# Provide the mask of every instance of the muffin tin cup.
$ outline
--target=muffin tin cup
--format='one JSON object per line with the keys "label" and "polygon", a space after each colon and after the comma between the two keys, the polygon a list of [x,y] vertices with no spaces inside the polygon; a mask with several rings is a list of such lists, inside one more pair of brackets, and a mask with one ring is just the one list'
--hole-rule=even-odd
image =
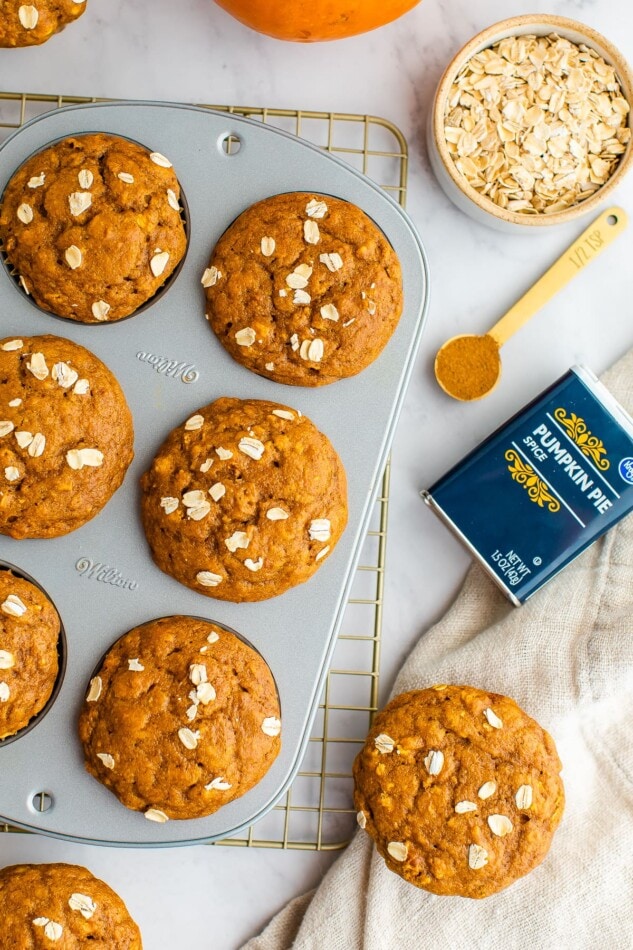
{"label": "muffin tin cup", "polygon": [[[12,781],[0,783],[0,815],[13,824],[71,840],[126,846],[191,844],[231,836],[263,816],[283,794],[298,770],[313,720],[421,336],[429,301],[428,266],[421,242],[404,211],[373,182],[315,146],[253,121],[185,106],[138,102],[71,107],[33,120],[0,148],[0,192],[17,167],[32,153],[62,136],[99,131],[131,138],[169,157],[189,202],[190,240],[184,267],[167,292],[142,313],[98,333],[89,326],[54,320],[19,295],[6,268],[0,269],[1,336],[29,336],[50,333],[66,337],[92,350],[114,372],[126,395],[135,421],[136,455],[122,486],[98,516],[72,534],[56,539],[16,541],[0,536],[0,558],[24,565],[48,591],[60,613],[68,639],[68,667],[63,689],[46,719],[20,741],[0,750],[0,770]],[[139,479],[169,432],[201,407],[222,396],[271,400],[303,411],[330,439],[348,472],[349,524],[337,547],[308,582],[266,602],[237,604],[214,600],[182,586],[154,565],[141,527]],[[76,725],[91,673],[108,647],[125,632],[160,615],[197,615],[238,631],[266,660],[276,681],[282,709],[282,751],[258,786],[207,818],[156,824],[129,810],[85,771]],[[360,375],[316,389],[281,385],[253,374],[232,360],[207,325],[201,277],[215,244],[230,223],[254,201],[289,190],[330,194],[356,203],[379,225],[397,252],[403,268],[404,308],[400,323],[382,355]],[[239,151],[228,155],[222,146],[229,135],[240,140]],[[42,792],[50,808],[40,814],[32,802]]]}

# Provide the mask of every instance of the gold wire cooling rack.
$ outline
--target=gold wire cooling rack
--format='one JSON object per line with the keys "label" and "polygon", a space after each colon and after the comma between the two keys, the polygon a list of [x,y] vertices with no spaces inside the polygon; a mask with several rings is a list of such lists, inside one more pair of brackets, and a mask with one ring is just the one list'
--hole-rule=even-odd
{"label": "gold wire cooling rack", "polygon": [[[245,832],[217,843],[234,846],[323,851],[342,849],[348,842],[355,826],[355,812],[351,805],[352,791],[351,765],[377,708],[390,471],[387,465],[356,575],[307,750],[298,775],[280,803],[259,822]],[[253,119],[294,134],[338,156],[367,175],[405,207],[408,171],[407,142],[398,128],[383,118],[365,115],[204,104],[208,108]],[[0,142],[30,119],[59,107],[104,100],[72,96],[0,92]],[[239,140],[227,138],[227,151],[239,146]],[[5,824],[0,826],[0,831],[19,831]]]}

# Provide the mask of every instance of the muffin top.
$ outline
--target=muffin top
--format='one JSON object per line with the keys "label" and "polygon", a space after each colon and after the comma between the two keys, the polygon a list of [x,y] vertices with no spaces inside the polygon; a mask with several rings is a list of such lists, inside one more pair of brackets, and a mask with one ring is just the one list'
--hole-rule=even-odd
{"label": "muffin top", "polygon": [[333,550],[347,523],[347,488],[344,467],[328,439],[300,411],[267,401],[222,398],[198,410],[168,436],[141,482],[143,526],[154,558],[159,567],[182,583],[210,597],[233,601],[256,601],[275,596],[310,578]]}
{"label": "muffin top", "polygon": [[129,632],[113,645],[90,684],[80,719],[79,732],[84,749],[86,769],[114,793],[127,808],[143,812],[148,820],[188,819],[207,816],[251,789],[269,769],[281,748],[281,727],[279,701],[273,677],[263,657],[236,635],[215,624],[198,618],[174,616],[152,621]]}
{"label": "muffin top", "polygon": [[112,948],[118,950],[142,950],[141,934],[122,900],[107,884],[95,877],[84,867],[65,864],[26,864],[6,867],[0,870],[0,904],[2,908],[2,946],[12,950],[29,950],[58,946],[66,950],[84,950],[87,946],[97,948]]}
{"label": "muffin top", "polygon": [[180,208],[180,188],[170,161],[164,156],[123,138],[104,134],[91,134],[67,138],[30,157],[14,174],[6,188],[0,209],[0,237],[7,260],[23,288],[43,310],[83,323],[112,322],[132,314],[155,294],[183,258],[186,248],[186,236]]}
{"label": "muffin top", "polygon": [[67,534],[94,517],[104,506],[121,483],[133,456],[133,422],[123,392],[110,370],[90,351],[69,340],[52,336],[8,337],[0,341],[0,388],[2,395],[0,406],[0,533],[17,538],[46,538]]}
{"label": "muffin top", "polygon": [[0,570],[0,739],[14,734],[25,726],[45,705],[53,690],[58,672],[58,644],[60,629],[60,619],[52,603],[38,587],[21,577],[16,576],[8,570]]}
{"label": "muffin top", "polygon": [[544,859],[563,812],[564,792],[560,776],[561,764],[552,738],[508,697],[467,686],[439,686],[398,695],[377,715],[365,743],[354,764],[355,796],[359,825],[370,834],[389,868],[411,883],[436,894],[482,898],[498,892],[537,866]]}
{"label": "muffin top", "polygon": [[86,8],[86,0],[36,0],[32,3],[24,3],[20,0],[3,0],[0,23],[0,47],[26,47],[43,43],[56,33],[60,31],[69,23],[81,16]]}
{"label": "muffin top", "polygon": [[202,279],[207,301],[207,317],[213,330],[232,357],[250,370],[279,382],[304,386],[317,386],[358,374],[378,357],[395,329],[402,311],[402,281],[399,260],[383,233],[361,209],[341,199],[308,193],[292,193],[273,196],[250,207],[229,227],[216,246]]}

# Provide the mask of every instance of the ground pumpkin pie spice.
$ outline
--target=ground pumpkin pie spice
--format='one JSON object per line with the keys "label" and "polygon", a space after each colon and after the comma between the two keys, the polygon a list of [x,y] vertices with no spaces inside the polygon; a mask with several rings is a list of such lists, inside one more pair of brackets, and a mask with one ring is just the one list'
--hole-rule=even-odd
{"label": "ground pumpkin pie spice", "polygon": [[146,819],[159,822],[208,816],[254,787],[270,768],[281,748],[281,724],[279,700],[273,676],[262,656],[235,634],[214,623],[199,618],[172,616],[150,622],[127,633],[109,650],[98,673],[91,680],[80,719],[79,732],[84,749],[86,769],[114,793],[125,806],[144,813]]}
{"label": "ground pumpkin pie spice", "polygon": [[81,16],[86,8],[86,0],[34,0],[30,3],[25,3],[20,0],[4,0],[0,4],[0,47],[24,47],[41,44],[60,31],[69,23]]}
{"label": "ground pumpkin pie spice", "polygon": [[198,410],[168,436],[142,480],[142,520],[156,565],[182,583],[209,597],[237,602],[265,600],[309,579],[333,551],[347,523],[347,482],[342,462],[328,439],[300,411],[269,401],[223,398]]}
{"label": "ground pumpkin pie spice", "polygon": [[0,238],[2,250],[24,289],[43,310],[83,323],[113,322],[132,314],[158,291],[183,258],[187,246],[181,206],[179,184],[169,159],[128,140],[105,134],[91,134],[67,138],[30,157],[15,173],[6,187],[0,208]]}
{"label": "ground pumpkin pie spice", "polygon": [[252,371],[281,383],[305,386],[320,386],[361,372],[379,356],[399,323],[403,298],[401,268],[395,252],[382,232],[361,209],[341,199],[309,193],[292,193],[273,196],[250,207],[229,227],[216,246],[202,279],[207,301],[207,318],[216,335],[234,359]]}
{"label": "ground pumpkin pie spice", "polygon": [[482,898],[498,892],[535,868],[544,859],[563,813],[564,793],[560,775],[561,765],[551,736],[507,697],[468,686],[439,686],[397,695],[376,717],[364,746],[354,763],[355,801],[359,826],[369,833],[389,868],[411,883],[435,894]]}
{"label": "ground pumpkin pie spice", "polygon": [[56,537],[71,532],[98,514],[121,484],[133,456],[133,422],[125,397],[114,375],[92,352],[69,340],[53,336],[9,337],[0,340],[0,533],[19,539]]}
{"label": "ground pumpkin pie spice", "polygon": [[6,867],[0,870],[0,904],[2,911],[1,935],[3,948],[10,950],[32,950],[57,946],[66,950],[83,950],[87,947],[108,948],[119,950],[142,950],[141,934],[121,898],[106,884],[94,876],[85,867],[65,864],[25,864]]}
{"label": "ground pumpkin pie spice", "polygon": [[43,592],[32,583],[8,570],[0,570],[0,739],[13,735],[26,726],[46,705],[54,688],[58,673],[58,645],[60,630],[60,619],[54,606]]}

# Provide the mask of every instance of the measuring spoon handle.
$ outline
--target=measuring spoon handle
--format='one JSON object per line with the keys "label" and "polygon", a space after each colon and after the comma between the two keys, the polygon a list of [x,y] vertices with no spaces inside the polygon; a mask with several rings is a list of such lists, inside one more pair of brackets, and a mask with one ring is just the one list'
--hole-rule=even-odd
{"label": "measuring spoon handle", "polygon": [[614,241],[627,226],[628,216],[621,207],[610,207],[597,217],[592,223],[549,269],[543,275],[488,332],[500,347],[559,291],[587,266],[609,245]]}

